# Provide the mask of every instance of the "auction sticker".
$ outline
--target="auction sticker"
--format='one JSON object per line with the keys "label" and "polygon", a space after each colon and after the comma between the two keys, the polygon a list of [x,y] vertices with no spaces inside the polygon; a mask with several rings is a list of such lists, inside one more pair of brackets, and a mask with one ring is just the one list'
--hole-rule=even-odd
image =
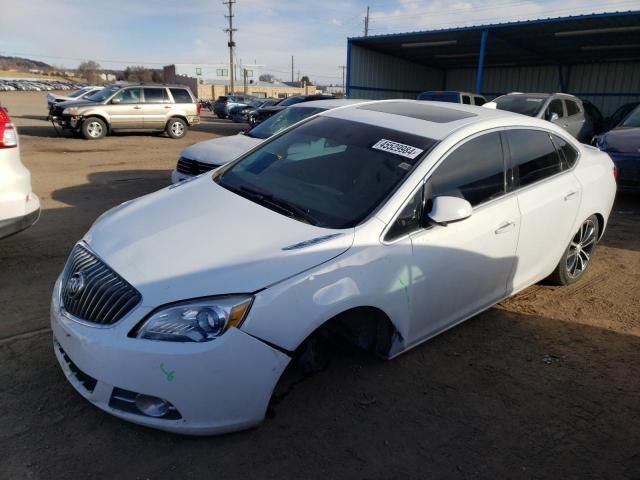
{"label": "auction sticker", "polygon": [[382,139],[372,146],[373,150],[374,149],[391,153],[399,155],[407,158],[414,159],[422,153],[424,152],[424,150],[408,145],[392,141],[386,139]]}

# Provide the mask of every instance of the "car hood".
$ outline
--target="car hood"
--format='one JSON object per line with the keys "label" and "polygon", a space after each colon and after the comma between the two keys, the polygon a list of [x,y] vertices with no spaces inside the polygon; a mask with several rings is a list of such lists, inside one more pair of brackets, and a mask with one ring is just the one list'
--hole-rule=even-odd
{"label": "car hood", "polygon": [[73,100],[56,103],[56,107],[62,108],[65,109],[71,107],[78,107],[82,106],[83,107],[93,105],[98,105],[101,103],[95,102],[91,102],[88,100],[81,99],[79,100]]}
{"label": "car hood", "polygon": [[186,148],[181,151],[180,156],[187,159],[218,166],[222,165],[239,157],[264,141],[263,139],[254,138],[241,134],[231,136],[221,137],[197,143]]}
{"label": "car hood", "polygon": [[606,133],[603,137],[605,144],[605,150],[609,152],[624,153],[640,153],[640,128],[634,127],[619,127]]}
{"label": "car hood", "polygon": [[211,175],[204,175],[196,179],[166,188],[110,210],[94,224],[84,239],[91,249],[112,268],[141,292],[144,305],[153,307],[166,303],[203,296],[254,292],[332,259],[349,249],[353,241],[354,230],[336,230],[320,228],[289,218],[224,189],[211,180]]}

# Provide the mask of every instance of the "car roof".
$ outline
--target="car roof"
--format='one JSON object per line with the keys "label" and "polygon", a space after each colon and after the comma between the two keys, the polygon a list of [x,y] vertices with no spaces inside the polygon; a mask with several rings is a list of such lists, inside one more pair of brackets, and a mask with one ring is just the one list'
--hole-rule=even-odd
{"label": "car roof", "polygon": [[364,104],[348,106],[344,108],[327,110],[318,115],[323,116],[353,121],[401,131],[438,140],[442,140],[455,131],[468,126],[483,123],[489,128],[509,126],[540,127],[551,130],[560,131],[548,122],[512,112],[462,104],[441,102],[396,99],[369,102]]}
{"label": "car roof", "polygon": [[369,100],[355,99],[329,99],[327,100],[317,100],[299,103],[290,106],[287,108],[325,108],[330,109],[339,107],[344,106],[354,105],[366,102]]}

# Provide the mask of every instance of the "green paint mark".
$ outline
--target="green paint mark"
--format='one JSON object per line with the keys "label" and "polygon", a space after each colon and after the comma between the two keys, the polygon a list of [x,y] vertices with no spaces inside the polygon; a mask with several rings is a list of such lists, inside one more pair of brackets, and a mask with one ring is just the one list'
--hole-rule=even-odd
{"label": "green paint mark", "polygon": [[402,280],[403,279],[398,278],[399,283],[401,284],[405,292],[406,300],[407,304],[410,305],[410,295],[408,287]]}
{"label": "green paint mark", "polygon": [[174,379],[174,375],[175,371],[167,372],[169,371],[165,370],[164,365],[165,364],[161,363],[160,368],[163,373],[168,381],[173,381]]}

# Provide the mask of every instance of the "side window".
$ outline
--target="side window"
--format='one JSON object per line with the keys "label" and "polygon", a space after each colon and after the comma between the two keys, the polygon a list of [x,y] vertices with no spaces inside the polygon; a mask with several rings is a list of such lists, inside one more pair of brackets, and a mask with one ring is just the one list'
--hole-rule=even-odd
{"label": "side window", "polygon": [[560,118],[564,117],[564,111],[563,107],[562,100],[558,99],[553,99],[550,103],[546,110],[545,117],[546,120],[551,120],[552,113],[556,113],[559,119]]}
{"label": "side window", "polygon": [[145,103],[166,103],[169,101],[168,96],[166,92],[166,89],[162,88],[144,88],[144,93]]}
{"label": "side window", "polygon": [[466,95],[462,95],[462,103],[465,104],[471,104],[470,97]]}
{"label": "side window", "polygon": [[577,150],[571,145],[559,136],[552,134],[552,139],[558,151],[560,152],[562,165],[562,169],[565,170],[571,169],[575,164],[579,155]]}
{"label": "side window", "polygon": [[176,103],[193,103],[191,96],[187,90],[182,88],[170,88],[171,93]]}
{"label": "side window", "polygon": [[486,102],[484,98],[478,96],[474,96],[474,104],[478,106],[481,106],[485,104]]}
{"label": "side window", "polygon": [[385,241],[391,241],[420,229],[423,205],[423,188],[420,188],[403,209],[385,236]]}
{"label": "side window", "polygon": [[119,98],[121,104],[134,104],[141,103],[141,89],[137,88],[127,88],[129,89],[124,89],[120,91],[115,95],[114,99]]}
{"label": "side window", "polygon": [[521,186],[526,186],[559,173],[562,169],[560,157],[551,140],[549,133],[537,130],[516,129],[505,132],[508,139],[515,184]]}
{"label": "side window", "polygon": [[580,109],[577,103],[571,100],[565,100],[565,103],[567,111],[567,116],[570,116],[575,115],[580,113]]}
{"label": "side window", "polygon": [[475,206],[502,195],[506,192],[505,185],[505,173],[503,151],[499,133],[495,132],[477,137],[463,144],[451,153],[436,170],[429,180],[431,191],[431,199],[440,196],[453,196],[465,199]]}

